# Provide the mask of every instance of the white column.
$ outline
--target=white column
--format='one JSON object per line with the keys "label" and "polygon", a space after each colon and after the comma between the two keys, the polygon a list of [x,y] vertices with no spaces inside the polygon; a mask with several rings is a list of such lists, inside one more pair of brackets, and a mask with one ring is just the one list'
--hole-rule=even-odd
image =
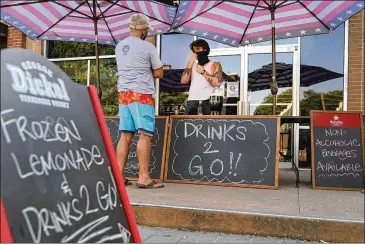
{"label": "white column", "polygon": [[[160,79],[155,79],[155,96],[156,94],[155,103],[155,115],[158,116],[159,114],[159,110],[160,92]],[[161,35],[157,35],[156,38],[156,47],[160,58],[161,60]]]}
{"label": "white column", "polygon": [[349,21],[347,20],[345,21],[345,25],[344,36],[345,34],[344,43],[344,69],[343,71],[344,75],[343,94],[343,110],[346,111],[347,111],[348,103],[348,63],[349,59],[348,61],[349,54],[348,56],[349,40]]}

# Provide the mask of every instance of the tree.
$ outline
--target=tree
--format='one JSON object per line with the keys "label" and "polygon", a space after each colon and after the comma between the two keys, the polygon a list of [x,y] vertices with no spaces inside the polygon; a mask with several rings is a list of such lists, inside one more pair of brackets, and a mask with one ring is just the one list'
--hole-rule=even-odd
{"label": "tree", "polygon": [[[49,58],[59,58],[80,57],[95,56],[95,44],[93,43],[70,42],[67,41],[49,41],[49,55],[48,53]],[[115,50],[115,46],[105,45],[101,45],[100,43],[99,48],[99,55],[114,55]]]}
{"label": "tree", "polygon": [[[304,98],[300,102],[300,115],[305,116],[309,116],[311,110],[323,110],[321,98],[321,93],[316,92],[311,89],[303,92]],[[339,105],[339,103],[343,101],[343,90],[334,90],[323,94],[325,107],[326,110],[334,111]],[[289,89],[277,95],[277,103],[285,103],[290,104],[292,101],[292,89]],[[255,115],[272,115],[272,106],[267,106],[261,105],[256,108]],[[263,99],[263,103],[272,103],[274,97],[270,94]],[[288,106],[283,106],[277,105],[277,114],[279,114]]]}
{"label": "tree", "polygon": [[[102,59],[100,62],[100,82],[103,93],[102,94],[101,102],[103,109],[105,115],[109,116],[116,115],[118,111],[117,84],[117,69],[115,59]],[[78,57],[95,56],[95,45],[91,43],[69,42],[55,41],[50,41],[50,51],[49,56],[53,58]],[[78,60],[76,61],[69,61],[55,62],[71,79],[80,84],[87,85],[87,60]],[[113,55],[115,46],[99,45],[100,55]],[[95,60],[92,59],[90,71],[90,83],[95,85],[96,75]]]}
{"label": "tree", "polygon": [[[284,103],[288,104],[292,103],[292,89],[289,89],[277,95],[277,103]],[[256,115],[272,115],[272,105],[259,105],[256,109],[254,113]],[[272,104],[273,102],[273,96],[270,94],[263,99],[263,103],[267,103]],[[276,113],[279,114],[285,109],[288,107],[284,105],[277,105],[276,109]]]}
{"label": "tree", "polygon": [[[160,109],[163,110],[168,106],[175,105],[173,106],[180,105],[178,106],[183,105],[185,108],[186,106],[186,102],[188,95],[187,93],[183,92],[170,92],[172,93],[166,92],[160,92]],[[170,108],[173,109],[175,108]]]}
{"label": "tree", "polygon": [[[309,116],[311,110],[323,110],[322,104],[321,97],[320,93],[316,92],[315,91],[311,89],[311,90],[304,91],[304,97],[300,102],[300,110],[302,116]],[[330,91],[326,93],[323,93],[324,99],[325,109],[328,110],[336,110],[336,109],[339,105],[339,103],[343,101],[343,91],[341,90],[333,90],[335,91]]]}

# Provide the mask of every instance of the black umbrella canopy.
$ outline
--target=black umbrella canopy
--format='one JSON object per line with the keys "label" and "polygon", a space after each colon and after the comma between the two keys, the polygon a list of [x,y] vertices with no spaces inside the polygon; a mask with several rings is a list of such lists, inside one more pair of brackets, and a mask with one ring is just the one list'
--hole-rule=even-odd
{"label": "black umbrella canopy", "polygon": [[[169,92],[188,92],[189,90],[190,85],[188,84],[182,84],[181,82],[181,78],[182,74],[184,71],[184,69],[172,69],[164,74],[164,76],[160,81],[160,91]],[[223,72],[223,76],[225,81],[233,81],[233,79],[229,76]]]}
{"label": "black umbrella canopy", "polygon": [[[306,87],[326,81],[342,77],[344,75],[321,67],[306,65],[300,65],[300,84],[302,87]],[[255,91],[267,89],[270,89],[270,84],[272,80],[272,64],[267,64],[256,70],[248,74],[248,91]],[[292,86],[293,65],[284,63],[276,63],[277,77],[277,82],[279,88]]]}

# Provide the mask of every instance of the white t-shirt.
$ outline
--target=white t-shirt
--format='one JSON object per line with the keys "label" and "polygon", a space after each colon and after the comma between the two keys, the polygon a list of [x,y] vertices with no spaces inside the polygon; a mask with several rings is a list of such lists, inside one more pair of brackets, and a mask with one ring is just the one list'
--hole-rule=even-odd
{"label": "white t-shirt", "polygon": [[[194,100],[201,101],[209,99],[214,90],[214,88],[204,77],[204,76],[196,71],[196,68],[198,64],[199,63],[195,62],[192,67],[191,84],[190,86],[188,100]],[[210,62],[204,65],[204,69],[211,74],[212,74],[212,69],[214,62],[215,61],[210,61]]]}
{"label": "white t-shirt", "polygon": [[118,91],[126,91],[130,90],[136,92],[144,94],[155,94],[154,80],[152,74],[152,69],[157,69],[163,66],[158,54],[156,47],[152,44],[137,37],[127,37],[116,46],[115,52],[119,79],[118,80]]}

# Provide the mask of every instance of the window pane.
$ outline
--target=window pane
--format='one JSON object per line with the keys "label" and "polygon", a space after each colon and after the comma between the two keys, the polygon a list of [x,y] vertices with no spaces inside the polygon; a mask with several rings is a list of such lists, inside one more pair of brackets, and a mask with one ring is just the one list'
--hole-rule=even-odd
{"label": "window pane", "polygon": [[[117,66],[115,58],[110,59],[100,59],[100,83],[102,90],[102,95],[101,102],[105,116],[113,116],[117,115],[118,111],[118,100],[117,83],[118,79],[117,72]],[[91,60],[90,77],[90,84],[96,86],[96,68],[95,64],[96,64],[95,60]]]}
{"label": "window pane", "polygon": [[[273,96],[271,95],[271,91],[268,84],[272,83],[271,82],[271,70],[268,74],[263,72],[259,79],[261,83],[257,83],[256,78],[251,79],[254,80],[248,84],[249,108],[250,115],[273,115]],[[292,115],[292,81],[291,77],[284,79],[280,82],[279,78],[282,78],[278,72],[277,74],[277,80],[279,88],[277,95],[277,104],[276,111],[277,115]],[[248,60],[248,76],[250,81],[250,77],[254,77],[252,72],[256,70],[260,69],[265,65],[272,64],[272,57],[271,53],[269,54],[250,54]],[[276,53],[276,63],[282,63],[292,65],[293,57],[293,53]]]}
{"label": "window pane", "polygon": [[[218,42],[215,41],[202,38],[201,38],[207,41],[211,49],[220,48],[233,48],[235,47],[231,46]],[[294,44],[297,44],[297,40],[298,40],[295,36],[295,38],[282,39],[276,40],[276,45]],[[262,42],[253,44],[253,46],[264,46],[268,45],[271,46],[271,41],[265,41],[267,42]],[[201,37],[197,37],[199,38]]]}
{"label": "window pane", "polygon": [[185,69],[185,68],[192,53],[190,49],[190,45],[193,41],[193,36],[181,34],[172,34],[168,35],[161,35],[161,59],[163,63],[167,65],[171,65],[171,69]]}
{"label": "window pane", "polygon": [[81,60],[77,61],[60,61],[54,62],[55,64],[59,66],[61,70],[62,70],[68,75],[70,79],[77,83],[83,84],[86,85],[87,83],[87,60]]}
{"label": "window pane", "polygon": [[8,26],[2,23],[0,23],[0,49],[7,48]]}
{"label": "window pane", "polygon": [[[171,70],[181,69],[185,69],[185,68],[192,53],[190,49],[190,43],[193,42],[193,36],[189,35],[179,34],[166,34],[161,36],[161,59],[163,63],[167,65],[171,65]],[[160,90],[167,90],[160,92],[160,98],[159,115],[183,114],[186,106],[187,92],[177,92],[172,89],[164,89],[160,86]],[[179,77],[172,76],[175,78],[170,82],[175,82],[177,86],[180,83]]]}
{"label": "window pane", "polygon": [[200,38],[206,40],[208,42],[210,49],[223,48],[234,48],[234,47],[218,42],[215,41],[202,38]]}
{"label": "window pane", "polygon": [[[241,55],[234,55],[230,56],[214,56],[210,57],[211,60],[217,62],[221,64],[224,75],[223,90],[224,96],[219,96],[213,95],[211,98],[211,103],[212,107],[211,108],[212,112],[217,112],[222,115],[237,115],[238,111],[237,107],[237,103],[239,99],[239,86],[241,71]],[[230,84],[238,84],[238,86],[230,86]]]}
{"label": "window pane", "polygon": [[[303,70],[303,65],[318,66],[337,73],[343,76],[344,64],[344,26],[342,25],[332,33],[301,38],[301,70]],[[309,79],[305,79],[305,72],[301,71],[301,80],[300,109],[301,115],[309,115],[310,110],[335,110],[342,107],[343,97],[343,77],[328,80],[326,76],[324,81],[318,76],[319,72],[317,72]]]}
{"label": "window pane", "polygon": [[[305,77],[304,65],[316,66],[324,68],[342,75],[344,68],[344,25],[342,25],[332,33],[320,35],[303,37],[301,39],[301,71],[300,104],[300,114],[303,116],[307,116],[310,114],[310,110],[333,110],[342,109],[343,95],[343,85],[344,81],[343,77],[328,80],[328,76],[323,79],[317,76],[321,73],[314,71],[314,74],[309,79]],[[299,148],[300,152],[300,160],[299,164],[300,168],[311,168],[310,149],[310,129],[301,129],[300,132]],[[316,69],[311,67],[308,71]]]}
{"label": "window pane", "polygon": [[[296,37],[293,38],[281,39],[276,40],[276,45],[295,44],[299,43],[298,42],[298,38]],[[252,44],[255,46],[267,46],[265,45],[271,46],[272,42],[270,41],[265,41],[267,42],[263,42]]]}

